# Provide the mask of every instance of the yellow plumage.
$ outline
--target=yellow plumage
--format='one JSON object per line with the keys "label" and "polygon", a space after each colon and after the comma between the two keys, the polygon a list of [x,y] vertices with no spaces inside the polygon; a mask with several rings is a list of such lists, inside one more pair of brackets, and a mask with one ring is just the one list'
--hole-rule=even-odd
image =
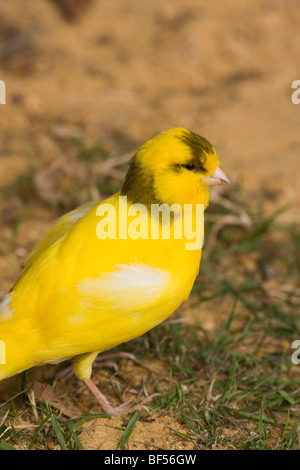
{"label": "yellow plumage", "polygon": [[[86,204],[62,217],[44,239],[28,257],[22,274],[11,291],[0,305],[0,339],[5,345],[5,364],[0,364],[0,380],[37,365],[75,358],[73,364],[76,375],[83,380],[90,380],[92,363],[98,353],[141,335],[167,318],[188,298],[199,269],[202,249],[186,250],[186,238],[152,239],[111,238],[99,239],[97,229],[99,222],[99,205],[109,204],[114,208],[117,218],[117,233],[119,228],[120,196],[127,197],[127,210],[134,203],[141,203],[148,207],[153,203],[208,205],[209,185],[213,179],[219,160],[214,150],[207,141],[184,129],[174,128],[145,143],[133,158],[121,191],[105,201]],[[140,219],[141,224],[146,223],[145,217]],[[228,180],[224,179],[219,178],[219,184]],[[199,168],[194,168],[199,158]],[[127,223],[135,219],[131,215]]]}

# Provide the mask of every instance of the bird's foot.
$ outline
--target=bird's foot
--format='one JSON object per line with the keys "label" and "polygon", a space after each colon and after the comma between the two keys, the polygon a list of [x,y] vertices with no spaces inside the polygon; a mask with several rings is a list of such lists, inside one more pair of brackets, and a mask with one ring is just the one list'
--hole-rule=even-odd
{"label": "bird's foot", "polygon": [[155,397],[159,395],[157,392],[145,398],[142,403],[129,407],[127,406],[132,402],[132,398],[118,407],[113,407],[91,379],[88,379],[84,381],[97,400],[104,412],[110,415],[115,416],[124,416],[136,411],[141,411],[139,412],[145,411],[149,413],[149,410],[145,404],[151,401]]}

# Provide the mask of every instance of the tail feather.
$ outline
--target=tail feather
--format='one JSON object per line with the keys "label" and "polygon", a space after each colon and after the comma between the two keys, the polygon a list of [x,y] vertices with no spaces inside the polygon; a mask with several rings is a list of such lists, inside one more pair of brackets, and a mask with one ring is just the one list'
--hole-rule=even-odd
{"label": "tail feather", "polygon": [[35,362],[33,359],[33,344],[30,337],[26,336],[24,333],[26,330],[25,325],[20,322],[13,322],[10,320],[5,321],[0,321],[0,381],[17,374],[34,366]]}
{"label": "tail feather", "polygon": [[11,338],[4,336],[1,327],[0,330],[0,381],[17,374],[21,372],[34,366],[34,363],[31,363],[29,356],[24,354],[21,347],[17,346],[12,343]]}

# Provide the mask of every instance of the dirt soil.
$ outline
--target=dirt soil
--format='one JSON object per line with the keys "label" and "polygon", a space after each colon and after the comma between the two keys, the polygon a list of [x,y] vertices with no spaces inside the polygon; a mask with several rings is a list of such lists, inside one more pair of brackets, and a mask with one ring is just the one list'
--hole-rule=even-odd
{"label": "dirt soil", "polygon": [[[294,222],[300,220],[300,107],[291,102],[292,82],[300,78],[299,62],[300,52],[299,30],[300,18],[300,0],[254,0],[248,3],[235,0],[220,1],[178,0],[167,1],[147,0],[132,3],[119,0],[113,2],[91,1],[75,18],[67,18],[52,0],[29,1],[11,0],[0,4],[0,79],[6,81],[7,105],[0,105],[0,184],[4,197],[0,201],[0,298],[7,293],[20,272],[21,264],[27,254],[61,213],[98,194],[96,172],[89,173],[84,161],[73,166],[74,152],[83,145],[90,148],[102,141],[112,157],[132,153],[138,145],[152,136],[173,126],[183,126],[203,135],[212,142],[219,153],[223,168],[233,182],[239,182],[254,200],[258,192],[265,195],[264,203],[267,211],[272,211],[284,205],[290,206],[283,218]],[[187,429],[174,411],[167,416],[155,411],[147,421],[138,421],[128,445],[129,449],[193,449],[193,442],[182,440],[170,427],[184,434]],[[86,423],[80,439],[87,449],[115,449],[122,433],[95,420]],[[99,411],[93,398],[74,377],[58,384],[58,394],[82,411]],[[132,387],[150,369],[163,385],[165,371],[163,361],[138,367],[127,361],[122,361],[120,367],[132,380]],[[30,373],[29,378],[40,380],[48,371],[47,367]],[[12,391],[14,380],[1,385],[1,397]],[[96,380],[109,381],[110,373],[99,369]],[[121,418],[108,419],[110,426],[121,426]],[[115,186],[120,184],[120,173],[115,169]]]}

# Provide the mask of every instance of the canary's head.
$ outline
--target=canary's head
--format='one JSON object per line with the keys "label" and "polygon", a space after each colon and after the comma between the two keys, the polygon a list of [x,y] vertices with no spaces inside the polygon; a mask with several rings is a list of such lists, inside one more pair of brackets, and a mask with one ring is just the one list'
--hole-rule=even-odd
{"label": "canary's head", "polygon": [[209,186],[222,184],[230,182],[225,173],[221,170],[218,156],[212,145],[204,138],[184,128],[173,128],[149,140],[141,146],[132,159],[121,191],[121,195],[126,195],[131,202],[144,204],[165,203],[171,205],[175,203],[182,204],[204,204],[205,209],[209,202]]}

